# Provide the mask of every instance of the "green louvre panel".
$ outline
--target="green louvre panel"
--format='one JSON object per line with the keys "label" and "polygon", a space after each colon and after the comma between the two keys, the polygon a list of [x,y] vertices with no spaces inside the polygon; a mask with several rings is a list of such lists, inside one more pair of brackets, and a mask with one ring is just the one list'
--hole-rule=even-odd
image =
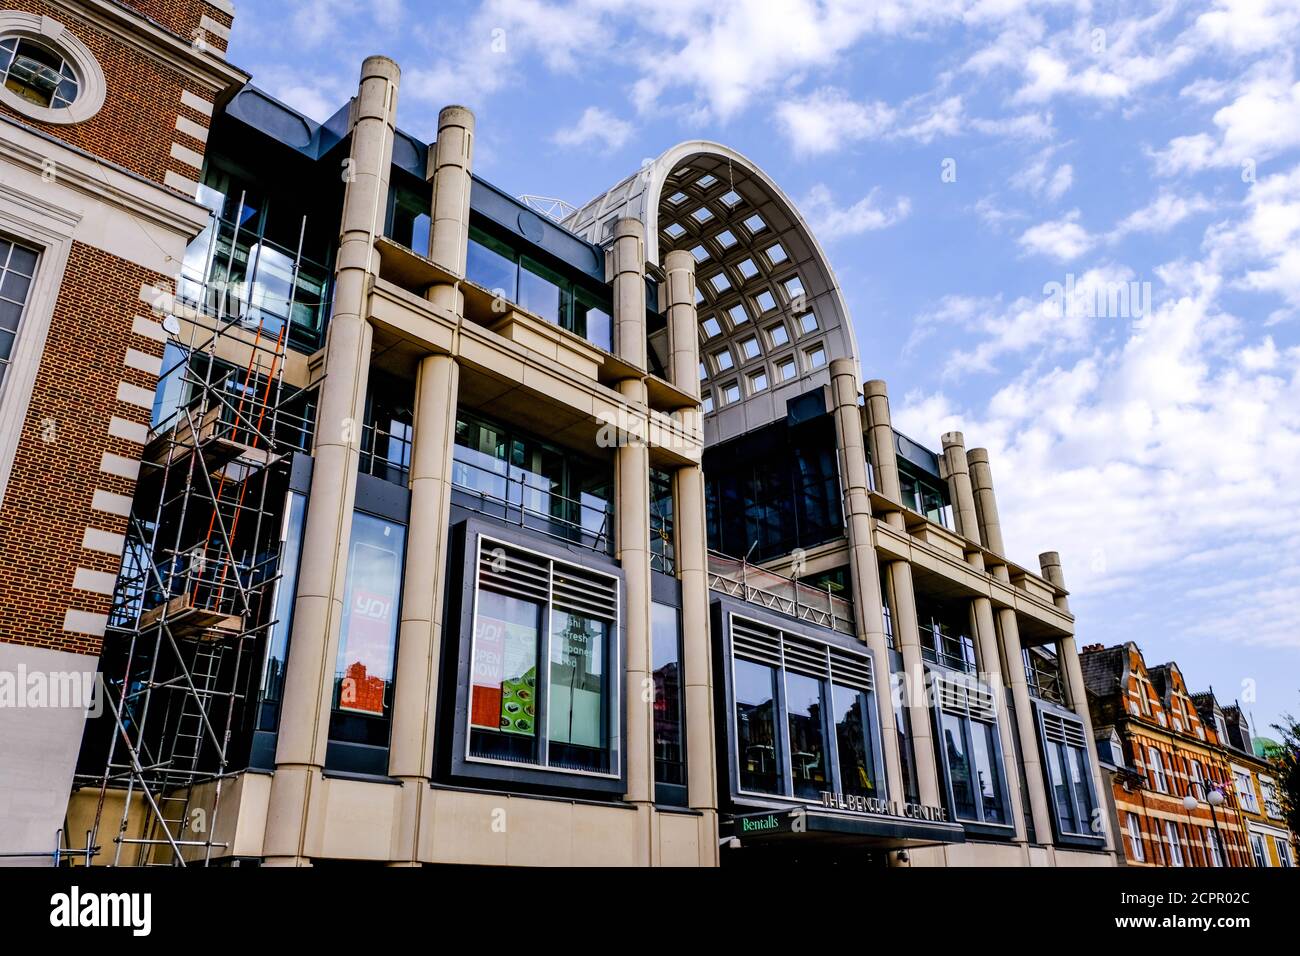
{"label": "green louvre panel", "polygon": [[502,682],[502,707],[500,729],[504,732],[534,737],[536,726],[536,667],[528,669],[518,680],[507,679]]}

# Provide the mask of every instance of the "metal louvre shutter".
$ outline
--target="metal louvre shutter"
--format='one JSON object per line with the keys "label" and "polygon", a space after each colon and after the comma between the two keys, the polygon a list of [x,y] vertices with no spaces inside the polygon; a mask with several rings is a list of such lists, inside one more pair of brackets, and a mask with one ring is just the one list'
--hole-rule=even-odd
{"label": "metal louvre shutter", "polygon": [[847,652],[839,648],[831,647],[829,651],[832,681],[840,685],[868,692],[874,691],[874,677],[871,659]]}
{"label": "metal louvre shutter", "polygon": [[486,538],[481,538],[478,568],[478,583],[480,587],[531,600],[547,602],[550,592],[550,562],[540,556],[504,545]]}
{"label": "metal louvre shutter", "polygon": [[777,667],[782,665],[781,637],[779,632],[751,621],[732,616],[731,627],[733,656]]}
{"label": "metal louvre shutter", "polygon": [[1060,743],[1068,746],[1085,747],[1086,738],[1082,722],[1077,720],[1072,720],[1045,709],[1041,711],[1045,737],[1049,742]]}
{"label": "metal louvre shutter", "polygon": [[555,562],[552,581],[552,604],[555,609],[614,622],[617,618],[618,602],[617,584],[614,579],[578,568]]}
{"label": "metal louvre shutter", "polygon": [[797,639],[783,633],[784,667],[787,672],[801,674],[823,680],[831,676],[826,645]]}
{"label": "metal louvre shutter", "polygon": [[985,685],[973,680],[967,681],[952,676],[935,673],[933,677],[936,687],[939,705],[942,710],[986,723],[996,723],[996,713],[991,692]]}

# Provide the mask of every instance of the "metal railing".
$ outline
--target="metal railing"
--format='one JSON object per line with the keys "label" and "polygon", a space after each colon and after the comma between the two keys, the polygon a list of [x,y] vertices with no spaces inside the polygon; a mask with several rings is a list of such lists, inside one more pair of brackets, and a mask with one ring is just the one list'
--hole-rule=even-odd
{"label": "metal railing", "polygon": [[302,257],[301,253],[244,231],[238,224],[213,213],[206,228],[187,246],[177,290],[179,299],[219,319],[235,319],[253,326],[262,325],[263,330],[274,336],[287,321],[290,341],[313,350],[320,345],[330,303],[331,271],[324,265]]}
{"label": "metal railing", "polygon": [[650,537],[651,551],[650,560],[652,569],[666,574],[676,574],[674,535],[674,527],[671,519],[661,515],[657,515],[652,512],[650,519]]}
{"label": "metal railing", "polygon": [[405,487],[408,483],[413,442],[411,425],[403,425],[400,433],[381,428],[377,422],[363,425],[358,465],[359,473],[370,475]]}
{"label": "metal railing", "polygon": [[457,444],[453,453],[452,484],[476,510],[524,527],[607,554],[612,553],[613,505],[603,501],[598,505],[566,497],[552,490],[549,479],[496,459],[488,459],[491,465],[470,460],[468,456],[476,453]]}
{"label": "metal railing", "polygon": [[1058,662],[1053,654],[1050,658],[1026,650],[1024,656],[1024,664],[1027,684],[1030,694],[1036,698],[1059,704],[1064,704],[1064,696]]}
{"label": "metal railing", "polygon": [[775,610],[792,617],[851,635],[855,634],[855,628],[852,602],[845,598],[834,596],[829,587],[821,589],[802,583],[798,580],[751,564],[745,558],[737,559],[711,550],[708,555],[710,589]]}
{"label": "metal railing", "polygon": [[976,672],[973,643],[967,635],[955,635],[945,626],[936,622],[919,624],[920,641],[923,659],[950,669],[972,674]]}

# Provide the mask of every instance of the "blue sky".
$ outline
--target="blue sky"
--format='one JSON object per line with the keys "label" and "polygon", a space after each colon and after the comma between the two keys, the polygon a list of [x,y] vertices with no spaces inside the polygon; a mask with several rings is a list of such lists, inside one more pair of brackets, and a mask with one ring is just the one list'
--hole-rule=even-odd
{"label": "blue sky", "polygon": [[1300,712],[1300,81],[1300,0],[1099,3],[984,0],[687,3],[680,0],[489,0],[480,4],[405,0],[239,0],[229,57],[269,91],[319,120],[347,101],[365,55],[384,52],[404,67],[399,113],[403,128],[429,139],[441,105],[461,102],[477,112],[476,171],[509,192],[542,194],[581,204],[677,142],[698,137],[727,143],[759,163],[796,202],[824,244],[854,316],[864,376],[889,382],[896,427],[933,447],[949,428],[990,449],[1010,557],[1033,568],[1040,550],[1061,551],[1082,644],[1138,640],[1150,664],[1176,659],[1195,690],[1212,684],[1224,703],[1239,698],[1262,734],[1283,711]]}

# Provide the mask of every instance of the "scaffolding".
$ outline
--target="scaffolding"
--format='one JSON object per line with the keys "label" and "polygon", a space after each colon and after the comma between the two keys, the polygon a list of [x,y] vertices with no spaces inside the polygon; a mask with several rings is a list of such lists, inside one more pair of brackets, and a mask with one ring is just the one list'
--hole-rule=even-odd
{"label": "scaffolding", "polygon": [[284,515],[292,455],[310,447],[312,401],[309,390],[287,387],[284,372],[306,227],[304,216],[293,260],[262,241],[240,243],[244,198],[233,222],[214,211],[208,228],[191,244],[166,329],[169,335],[154,424],[144,451],[101,661],[109,726],[88,760],[102,761],[102,771],[79,775],[79,786],[99,788],[83,859],[119,865],[206,865],[231,849],[217,838],[221,798],[245,751],[256,716],[268,635],[278,622],[279,587]]}

